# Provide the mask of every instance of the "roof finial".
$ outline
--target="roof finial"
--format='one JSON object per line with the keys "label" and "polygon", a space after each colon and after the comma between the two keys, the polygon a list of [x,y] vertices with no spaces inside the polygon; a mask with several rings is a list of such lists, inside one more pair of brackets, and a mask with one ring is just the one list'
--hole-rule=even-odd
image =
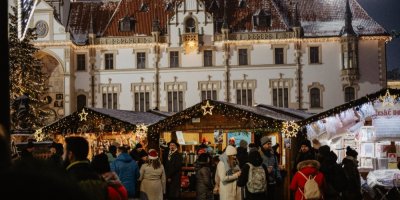
{"label": "roof finial", "polygon": [[92,8],[91,6],[90,13],[90,21],[89,30],[89,34],[93,34],[94,33],[93,22],[93,15],[92,17],[93,13],[92,15],[93,11],[92,13]]}
{"label": "roof finial", "polygon": [[297,27],[301,26],[300,19],[300,17],[298,7],[298,2],[296,2],[294,7],[293,20],[293,26]]}
{"label": "roof finial", "polygon": [[346,4],[345,19],[345,26],[343,31],[343,35],[344,34],[354,35],[355,34],[352,24],[352,14],[350,6],[349,0],[346,0]]}
{"label": "roof finial", "polygon": [[223,21],[222,28],[224,29],[228,29],[227,14],[227,5],[226,0],[224,0],[224,12]]}

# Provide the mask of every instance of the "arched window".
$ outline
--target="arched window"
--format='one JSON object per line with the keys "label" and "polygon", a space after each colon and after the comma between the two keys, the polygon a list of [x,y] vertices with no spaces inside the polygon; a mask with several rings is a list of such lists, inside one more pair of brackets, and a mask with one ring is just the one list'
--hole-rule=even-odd
{"label": "arched window", "polygon": [[310,91],[310,107],[313,108],[319,108],[321,107],[321,103],[320,90],[319,88],[311,88]]}
{"label": "arched window", "polygon": [[77,110],[79,111],[86,106],[86,96],[84,95],[78,95],[77,98]]}
{"label": "arched window", "polygon": [[354,87],[346,87],[344,91],[345,93],[345,102],[347,102],[351,101],[355,99],[355,91]]}
{"label": "arched window", "polygon": [[188,18],[185,23],[185,32],[187,33],[191,33],[196,32],[196,23],[194,19],[192,18]]}

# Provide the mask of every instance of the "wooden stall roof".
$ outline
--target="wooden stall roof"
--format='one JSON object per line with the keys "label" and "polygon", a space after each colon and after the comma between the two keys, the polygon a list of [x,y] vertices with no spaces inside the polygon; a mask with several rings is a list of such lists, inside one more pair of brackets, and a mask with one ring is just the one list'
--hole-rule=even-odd
{"label": "wooden stall roof", "polygon": [[365,103],[372,102],[382,97],[384,97],[388,91],[390,95],[395,95],[400,96],[400,90],[398,89],[384,88],[372,94],[368,94],[362,97],[338,106],[320,113],[313,115],[312,116],[305,119],[297,122],[300,125],[307,125],[330,116],[333,116],[349,109],[352,108],[359,106]]}
{"label": "wooden stall roof", "polygon": [[166,118],[155,123],[149,126],[149,130],[153,132],[167,131],[175,127],[180,125],[184,122],[192,120],[192,118],[198,118],[204,115],[204,108],[208,101],[209,105],[213,107],[211,111],[213,114],[217,114],[232,118],[238,118],[239,120],[243,119],[252,121],[254,126],[256,126],[252,128],[273,127],[277,127],[281,122],[286,121],[296,121],[304,119],[307,117],[312,116],[304,112],[292,109],[288,109],[278,108],[271,106],[261,104],[254,107],[213,100],[204,100],[204,101]]}
{"label": "wooden stall roof", "polygon": [[85,107],[84,109],[86,114],[83,114],[83,111],[77,111],[57,121],[42,128],[42,132],[47,133],[58,133],[81,132],[81,131],[88,132],[111,131],[119,131],[124,128],[127,131],[135,129],[136,125],[141,124],[149,125],[157,122],[171,115],[171,113],[164,112],[151,110],[147,112],[140,112],[125,110],[106,109],[100,108],[91,108]]}

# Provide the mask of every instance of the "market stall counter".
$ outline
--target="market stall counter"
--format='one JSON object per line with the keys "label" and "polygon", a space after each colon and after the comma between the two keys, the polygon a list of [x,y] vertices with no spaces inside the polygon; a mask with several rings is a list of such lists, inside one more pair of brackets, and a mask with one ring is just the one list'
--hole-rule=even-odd
{"label": "market stall counter", "polygon": [[369,171],[367,178],[367,183],[369,187],[374,189],[374,191],[376,191],[378,196],[381,196],[377,199],[400,199],[400,170],[398,169],[383,169],[379,170]]}

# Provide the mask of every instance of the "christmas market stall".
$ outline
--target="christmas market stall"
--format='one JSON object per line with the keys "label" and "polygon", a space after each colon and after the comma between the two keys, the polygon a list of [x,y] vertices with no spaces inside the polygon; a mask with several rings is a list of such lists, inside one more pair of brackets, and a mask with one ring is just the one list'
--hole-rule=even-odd
{"label": "christmas market stall", "polygon": [[165,118],[170,115],[169,113],[151,110],[147,112],[138,112],[125,110],[121,110],[97,108],[84,108],[81,110],[73,113],[49,125],[37,130],[34,134],[36,141],[51,140],[62,143],[64,142],[65,137],[72,136],[84,136],[89,141],[90,149],[89,157],[95,153],[97,153],[105,149],[115,141],[121,145],[128,145],[131,147],[140,142],[145,148],[147,145],[147,126],[157,122]]}
{"label": "christmas market stall", "polygon": [[[244,140],[248,143],[254,143],[258,146],[262,136],[267,135],[271,137],[273,144],[283,144],[284,138],[281,133],[285,133],[289,136],[296,135],[298,130],[294,121],[298,121],[312,116],[301,111],[285,108],[277,108],[272,106],[260,105],[253,107],[212,100],[205,100],[197,104],[149,126],[148,128],[149,146],[152,148],[159,148],[161,144],[167,143],[172,139],[178,141],[185,165],[184,169],[190,171],[196,159],[196,151],[202,146],[207,145],[210,153],[214,155],[219,154],[229,143],[233,143],[238,148],[240,141]],[[281,155],[280,164],[285,166],[287,158],[285,148],[279,148],[278,151]]]}
{"label": "christmas market stall", "polygon": [[360,98],[315,115],[297,123],[303,126],[307,131],[307,136],[310,140],[316,138],[323,144],[329,145],[335,152],[338,156],[339,163],[345,155],[345,148],[349,146],[355,149],[358,153],[358,157],[360,172],[368,173],[370,171],[378,169],[396,169],[400,156],[400,90],[394,89],[383,89],[375,93],[369,94]]}

